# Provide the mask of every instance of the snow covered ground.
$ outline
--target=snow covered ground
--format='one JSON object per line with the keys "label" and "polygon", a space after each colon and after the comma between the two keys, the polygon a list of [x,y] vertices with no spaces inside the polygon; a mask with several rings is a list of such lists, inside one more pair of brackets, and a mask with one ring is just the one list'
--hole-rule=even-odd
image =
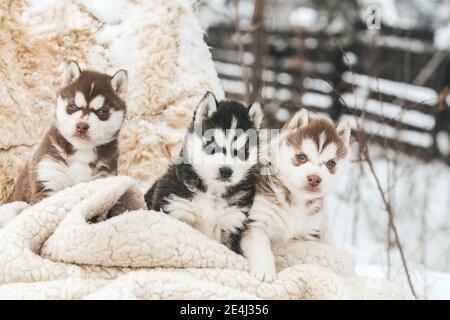
{"label": "snow covered ground", "polygon": [[[420,298],[438,299],[450,299],[450,168],[442,163],[436,162],[428,163],[377,147],[373,145],[371,152],[376,172],[392,204],[395,215],[395,223],[399,232],[401,243],[405,250],[407,260],[415,290]],[[337,245],[355,254],[357,261],[357,272],[365,276],[386,278],[406,286],[406,279],[398,251],[393,241],[388,242],[388,216],[385,210],[374,179],[366,165],[359,162],[351,162],[337,191],[328,202],[328,207]],[[352,158],[355,159],[356,149]]]}

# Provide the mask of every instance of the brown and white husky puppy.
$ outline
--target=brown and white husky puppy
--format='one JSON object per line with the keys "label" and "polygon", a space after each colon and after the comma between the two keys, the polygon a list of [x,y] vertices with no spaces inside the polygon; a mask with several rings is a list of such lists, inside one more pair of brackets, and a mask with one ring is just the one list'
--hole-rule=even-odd
{"label": "brown and white husky puppy", "polygon": [[128,79],[126,71],[122,70],[117,71],[113,76],[92,71],[81,71],[76,61],[71,61],[66,65],[63,86],[58,95],[54,123],[44,137],[30,161],[26,165],[18,178],[12,195],[8,201],[23,201],[33,204],[52,194],[81,182],[85,182],[100,177],[116,174],[117,170],[118,146],[117,137],[125,116],[126,105],[123,99],[127,90]]}
{"label": "brown and white husky puppy", "polygon": [[293,239],[324,241],[328,240],[326,215],[323,209],[324,197],[334,189],[338,181],[339,175],[343,168],[348,150],[350,134],[350,129],[347,123],[334,124],[329,118],[310,113],[306,109],[302,109],[284,126],[280,134],[268,145],[272,172],[259,172],[256,194],[252,208],[249,213],[249,220],[248,227],[243,236],[241,245],[244,255],[248,258],[252,274],[261,280],[272,281],[276,276],[274,257],[270,247],[276,243],[282,245]]}

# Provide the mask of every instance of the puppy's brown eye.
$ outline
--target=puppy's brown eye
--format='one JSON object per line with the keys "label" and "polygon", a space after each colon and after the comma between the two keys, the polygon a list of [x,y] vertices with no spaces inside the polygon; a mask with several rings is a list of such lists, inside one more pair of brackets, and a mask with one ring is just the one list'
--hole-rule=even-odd
{"label": "puppy's brown eye", "polygon": [[334,168],[336,166],[336,162],[333,160],[329,160],[326,164],[328,168]]}
{"label": "puppy's brown eye", "polygon": [[100,115],[104,115],[108,113],[108,109],[104,107],[103,107],[99,109],[95,112]]}
{"label": "puppy's brown eye", "polygon": [[306,162],[308,158],[305,153],[299,153],[295,155],[297,161],[302,162]]}
{"label": "puppy's brown eye", "polygon": [[69,109],[73,111],[74,111],[78,110],[78,106],[73,102],[69,103]]}

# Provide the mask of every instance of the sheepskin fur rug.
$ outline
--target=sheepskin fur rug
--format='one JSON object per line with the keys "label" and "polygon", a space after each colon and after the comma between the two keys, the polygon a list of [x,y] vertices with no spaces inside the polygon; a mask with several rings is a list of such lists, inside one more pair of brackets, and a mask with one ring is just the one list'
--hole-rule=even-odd
{"label": "sheepskin fur rug", "polygon": [[132,176],[147,187],[166,169],[172,156],[177,152],[196,105],[206,90],[211,90],[221,99],[224,95],[215,72],[209,50],[203,40],[203,34],[187,1],[146,0],[120,1],[73,1],[1,0],[0,5],[0,203],[5,202],[12,191],[14,179],[51,123],[56,102],[56,94],[61,85],[62,75],[61,64],[67,58],[77,60],[82,68],[111,73],[120,68],[127,69],[130,82],[127,102],[128,112],[119,140],[120,145],[119,174]]}

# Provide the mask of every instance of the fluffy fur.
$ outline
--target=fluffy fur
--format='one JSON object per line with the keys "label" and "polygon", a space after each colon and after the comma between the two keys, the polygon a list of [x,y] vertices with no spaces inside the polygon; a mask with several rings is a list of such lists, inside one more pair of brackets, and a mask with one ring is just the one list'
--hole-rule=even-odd
{"label": "fluffy fur", "polygon": [[118,144],[117,137],[125,115],[125,103],[122,98],[126,92],[127,84],[127,75],[125,71],[121,70],[111,77],[107,75],[91,71],[81,71],[77,63],[71,60],[65,68],[64,86],[58,95],[54,123],[44,137],[37,150],[18,178],[10,201],[24,201],[30,203],[35,203],[47,196],[78,183],[117,173]]}
{"label": "fluffy fur", "polygon": [[254,104],[248,108],[235,101],[225,101],[217,102],[215,96],[209,92],[204,97],[198,106],[192,123],[186,136],[184,145],[177,160],[146,194],[145,198],[149,209],[166,212],[172,216],[189,224],[211,238],[221,242],[237,252],[241,251],[238,245],[248,212],[252,205],[255,192],[256,177],[255,173],[258,154],[258,141],[257,132],[262,120],[262,112],[259,104]]}
{"label": "fluffy fur", "polygon": [[254,204],[249,214],[249,224],[242,240],[242,247],[244,254],[249,260],[252,273],[260,279],[271,281],[276,277],[275,263],[271,248],[274,243],[286,243],[292,240],[302,240],[325,241],[329,240],[326,217],[323,207],[324,203],[324,197],[334,189],[344,165],[349,143],[350,129],[346,122],[335,126],[329,118],[310,113],[305,109],[301,109],[284,127],[280,135],[272,140],[266,149],[270,157],[270,170],[261,170],[258,176],[257,193],[254,200]]}

